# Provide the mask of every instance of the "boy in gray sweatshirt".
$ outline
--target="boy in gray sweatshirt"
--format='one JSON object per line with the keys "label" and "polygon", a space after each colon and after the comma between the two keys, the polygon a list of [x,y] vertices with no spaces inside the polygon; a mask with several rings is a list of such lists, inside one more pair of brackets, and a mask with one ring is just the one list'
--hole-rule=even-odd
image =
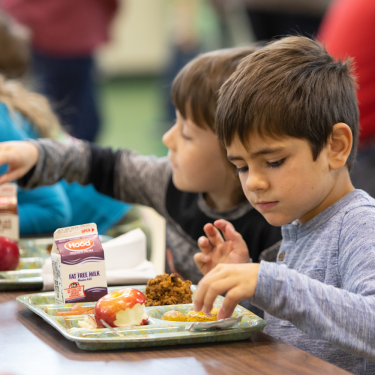
{"label": "boy in gray sweatshirt", "polygon": [[[229,222],[222,220],[205,226],[206,237],[199,238],[200,254],[195,256],[196,263],[206,276],[200,281],[194,300],[196,312],[201,308],[209,312],[217,295],[227,292],[218,318],[230,317],[238,301],[252,297],[252,303],[265,311],[267,324],[264,332],[356,374],[375,374],[375,246],[375,200],[362,190],[356,190],[351,183],[349,172],[355,160],[359,128],[355,83],[349,62],[335,61],[319,43],[303,37],[288,37],[272,43],[244,59],[236,71],[220,89],[216,120],[216,133],[227,149],[228,159],[236,166],[245,195],[252,205],[273,225],[282,227],[283,238],[276,263],[262,262],[258,264],[249,263],[248,251],[242,237]],[[218,228],[226,234],[225,239],[220,236]]]}

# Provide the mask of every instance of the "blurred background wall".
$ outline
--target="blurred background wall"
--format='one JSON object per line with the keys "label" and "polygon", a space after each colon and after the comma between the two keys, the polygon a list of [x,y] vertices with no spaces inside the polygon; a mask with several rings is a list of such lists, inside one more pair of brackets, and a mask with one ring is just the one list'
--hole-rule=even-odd
{"label": "blurred background wall", "polygon": [[167,18],[165,12],[166,5],[164,0],[120,0],[119,9],[110,29],[111,41],[99,49],[97,55],[98,66],[103,74],[107,77],[122,75],[158,75],[165,67],[169,58],[167,23]]}
{"label": "blurred background wall", "polygon": [[169,92],[171,81],[183,65],[199,53],[220,48],[248,44],[254,40],[251,28],[245,13],[245,5],[240,1],[229,1],[221,13],[209,0],[120,0],[120,5],[115,18],[110,27],[110,41],[98,49],[96,54],[99,101],[103,118],[103,127],[97,139],[98,143],[105,146],[132,148],[144,154],[166,155],[167,151],[160,139],[174,121],[174,110],[169,101]]}

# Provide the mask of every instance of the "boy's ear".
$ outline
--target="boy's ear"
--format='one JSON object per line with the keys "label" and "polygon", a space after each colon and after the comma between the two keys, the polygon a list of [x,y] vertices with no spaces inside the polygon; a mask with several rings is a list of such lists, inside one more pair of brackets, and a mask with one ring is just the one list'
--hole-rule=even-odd
{"label": "boy's ear", "polygon": [[345,165],[351,151],[352,147],[353,139],[352,132],[350,128],[347,124],[343,123],[338,123],[333,126],[333,130],[329,138],[328,143],[329,152],[328,150],[329,166],[331,170],[335,170]]}

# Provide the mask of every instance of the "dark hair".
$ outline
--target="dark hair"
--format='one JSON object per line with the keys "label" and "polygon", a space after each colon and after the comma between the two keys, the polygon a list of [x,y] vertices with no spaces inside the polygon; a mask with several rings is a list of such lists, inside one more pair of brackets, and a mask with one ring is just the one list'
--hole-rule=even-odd
{"label": "dark hair", "polygon": [[[17,24],[10,16],[0,10],[0,43],[1,47],[0,62],[0,73],[8,78],[20,78],[27,72],[30,61],[30,53],[29,42],[27,38],[26,29]],[[16,27],[22,30],[22,32],[19,31],[15,32]]]}
{"label": "dark hair", "polygon": [[249,145],[250,135],[270,136],[275,138],[288,136],[307,140],[311,147],[314,160],[316,160],[322,150],[326,145],[334,125],[341,122],[346,123],[351,129],[353,136],[353,147],[346,163],[349,171],[355,160],[358,141],[359,125],[359,114],[356,96],[356,84],[350,64],[351,60],[343,62],[332,57],[321,44],[305,37],[297,36],[290,36],[274,42],[243,59],[235,72],[220,89],[215,122],[216,132],[220,141],[225,145],[230,145],[236,134],[245,147]]}
{"label": "dark hair", "polygon": [[184,118],[190,117],[196,125],[203,128],[208,126],[212,130],[214,130],[215,116],[218,93],[219,89],[235,70],[241,60],[256,50],[255,46],[242,47],[218,50],[200,55],[184,66],[174,80],[172,86],[171,92],[172,102]]}

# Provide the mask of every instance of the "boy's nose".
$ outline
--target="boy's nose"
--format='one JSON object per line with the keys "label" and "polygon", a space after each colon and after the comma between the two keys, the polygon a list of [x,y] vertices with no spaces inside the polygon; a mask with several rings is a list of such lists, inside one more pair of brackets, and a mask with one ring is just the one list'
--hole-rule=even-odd
{"label": "boy's nose", "polygon": [[249,172],[248,177],[246,181],[246,187],[248,190],[253,192],[261,190],[266,190],[268,187],[268,183],[266,179],[261,174],[254,172]]}
{"label": "boy's nose", "polygon": [[162,140],[166,147],[170,148],[168,149],[173,149],[175,146],[174,137],[174,133],[176,126],[177,125],[174,125],[163,135]]}

